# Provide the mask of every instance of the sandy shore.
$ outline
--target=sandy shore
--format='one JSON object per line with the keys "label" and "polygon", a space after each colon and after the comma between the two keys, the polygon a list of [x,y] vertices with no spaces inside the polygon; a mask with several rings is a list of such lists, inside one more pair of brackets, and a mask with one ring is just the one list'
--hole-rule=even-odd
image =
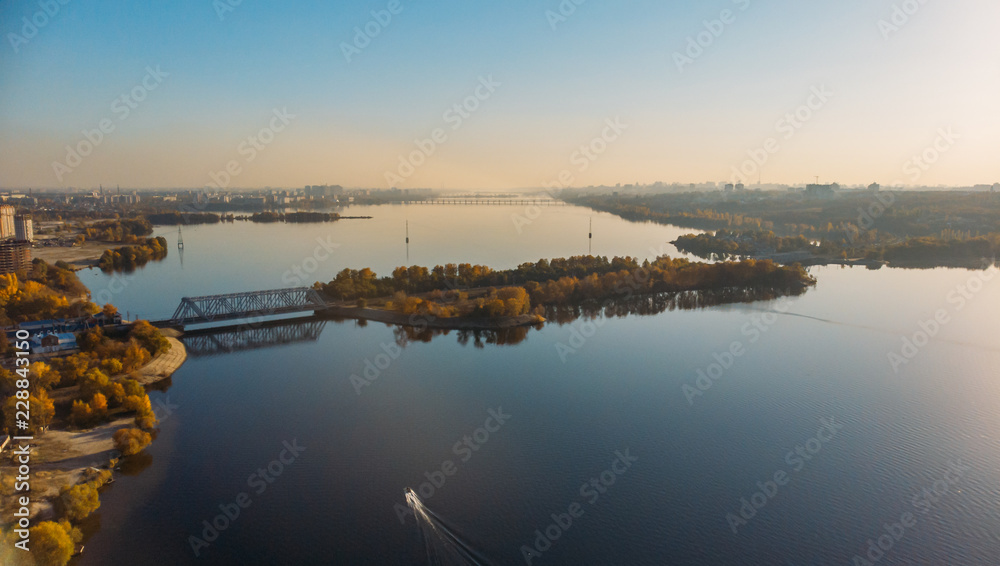
{"label": "sandy shore", "polygon": [[147,386],[169,377],[183,364],[187,357],[187,352],[182,342],[175,337],[180,334],[175,330],[171,329],[160,330],[172,346],[168,351],[157,356],[139,370],[139,378],[137,379],[142,385]]}
{"label": "sandy shore", "polygon": [[79,269],[96,267],[100,258],[104,251],[114,246],[108,243],[96,242],[86,242],[82,245],[69,247],[55,246],[32,247],[31,253],[33,258],[42,259],[48,263],[54,264],[58,261],[64,261]]}

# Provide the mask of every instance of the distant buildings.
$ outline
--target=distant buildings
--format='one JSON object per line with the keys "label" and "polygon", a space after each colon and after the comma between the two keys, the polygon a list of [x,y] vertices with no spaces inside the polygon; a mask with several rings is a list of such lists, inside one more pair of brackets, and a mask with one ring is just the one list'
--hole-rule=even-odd
{"label": "distant buildings", "polygon": [[26,215],[15,216],[15,207],[8,205],[0,205],[0,273],[9,273],[30,268],[31,264],[31,246],[30,242],[34,237],[31,217]]}
{"label": "distant buildings", "polygon": [[305,195],[310,198],[317,199],[322,199],[337,196],[343,193],[343,188],[339,185],[335,185],[331,186],[327,185],[318,185],[314,186],[306,186],[304,189]]}
{"label": "distant buildings", "polygon": [[814,198],[833,198],[839,192],[840,188],[839,184],[835,183],[829,185],[813,184],[807,184],[805,191],[805,195]]}

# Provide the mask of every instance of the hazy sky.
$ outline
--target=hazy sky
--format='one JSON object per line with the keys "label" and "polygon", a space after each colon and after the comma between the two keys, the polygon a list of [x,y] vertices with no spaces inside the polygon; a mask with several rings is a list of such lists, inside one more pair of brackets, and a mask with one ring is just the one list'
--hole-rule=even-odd
{"label": "hazy sky", "polygon": [[[965,185],[1000,181],[997,158],[1000,147],[1000,43],[997,38],[1000,4],[995,0],[855,0],[581,1],[340,1],[187,0],[128,2],[121,0],[5,0],[0,9],[0,187],[202,187],[212,183],[233,187],[289,187],[333,183],[351,187],[516,188],[563,182],[579,187],[592,184],[727,181],[742,164],[748,181],[758,179],[749,151],[763,162],[763,182],[802,183],[819,176],[822,181]],[[93,145],[82,132],[106,127]],[[68,156],[67,145],[88,156]],[[357,36],[366,26],[376,37]],[[932,163],[912,161],[923,153]],[[234,175],[214,175],[230,166]]]}

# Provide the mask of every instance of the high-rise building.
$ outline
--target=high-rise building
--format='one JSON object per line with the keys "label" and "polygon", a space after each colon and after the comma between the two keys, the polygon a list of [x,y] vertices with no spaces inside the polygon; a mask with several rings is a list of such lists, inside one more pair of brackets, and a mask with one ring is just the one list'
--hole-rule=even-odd
{"label": "high-rise building", "polygon": [[31,250],[30,243],[10,240],[0,242],[0,273],[10,273],[22,270],[28,270],[31,266]]}
{"label": "high-rise building", "polygon": [[15,239],[19,241],[33,241],[33,223],[31,215],[19,215],[15,217]]}
{"label": "high-rise building", "polygon": [[0,239],[14,238],[16,234],[14,218],[15,210],[13,206],[7,205],[0,205]]}

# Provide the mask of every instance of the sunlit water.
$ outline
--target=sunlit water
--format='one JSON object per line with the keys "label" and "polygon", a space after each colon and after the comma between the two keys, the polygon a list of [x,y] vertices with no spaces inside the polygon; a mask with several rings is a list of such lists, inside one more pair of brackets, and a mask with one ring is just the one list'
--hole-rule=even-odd
{"label": "sunlit water", "polygon": [[[524,564],[528,547],[533,565],[794,564],[849,564],[883,539],[877,564],[996,564],[1000,553],[1000,343],[1000,277],[960,292],[977,273],[964,270],[910,270],[813,267],[819,284],[804,295],[783,301],[601,320],[594,326],[550,324],[514,346],[462,344],[454,333],[396,350],[392,327],[328,322],[316,340],[215,356],[189,358],[165,392],[151,395],[161,417],[159,436],[131,472],[105,491],[80,564],[426,564],[425,542],[403,496],[409,486],[472,547],[498,564]],[[524,208],[468,206],[352,208],[348,214],[371,214],[375,219],[311,225],[222,225],[185,228],[183,270],[173,245],[176,228],[159,229],[171,242],[170,257],[137,272],[111,298],[119,308],[144,317],[168,317],[182,296],[285,287],[293,267],[310,264],[320,240],[339,245],[308,280],[329,280],[340,268],[369,266],[384,274],[399,265],[473,262],[505,269],[526,261],[588,253],[587,220],[594,217],[594,254],[651,257],[659,252],[678,255],[667,242],[688,230],[626,221],[574,207],[547,208],[519,233],[511,216]],[[936,335],[894,370],[888,357],[921,330],[921,323]],[[93,292],[121,287],[96,270],[81,275]],[[754,515],[738,523],[744,498]],[[212,538],[203,521],[226,527]],[[404,228],[408,219],[411,242],[407,263]],[[949,322],[928,325],[940,309]],[[697,387],[700,371],[715,377]],[[369,376],[364,388],[350,377]]]}

